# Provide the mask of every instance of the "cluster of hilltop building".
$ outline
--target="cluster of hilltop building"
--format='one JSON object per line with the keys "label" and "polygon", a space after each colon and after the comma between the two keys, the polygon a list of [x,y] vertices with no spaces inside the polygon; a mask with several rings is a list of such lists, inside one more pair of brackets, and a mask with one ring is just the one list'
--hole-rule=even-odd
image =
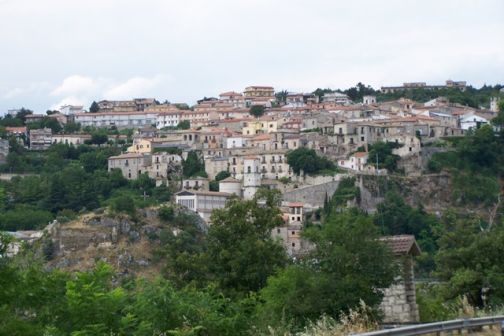
{"label": "cluster of hilltop building", "polygon": [[[273,230],[272,235],[282,241],[289,254],[295,257],[307,251],[311,246],[303,241],[300,234],[307,219],[335,190],[339,179],[344,175],[387,174],[386,170],[378,168],[374,158],[369,157],[369,147],[378,142],[392,142],[397,144],[392,152],[400,158],[399,164],[404,174],[418,174],[423,170],[422,145],[447,137],[458,136],[489,122],[497,114],[497,99],[492,99],[489,109],[469,107],[451,103],[448,99],[441,97],[422,103],[402,98],[394,101],[378,102],[375,96],[364,96],[360,102],[353,101],[344,93],[330,92],[320,96],[310,93],[289,93],[275,94],[274,88],[269,86],[249,86],[242,92],[223,92],[216,98],[205,98],[192,107],[182,104],[161,103],[150,97],[123,101],[104,100],[97,103],[94,112],[85,112],[81,106],[63,106],[59,112],[48,116],[33,114],[26,117],[27,123],[49,117],[57,119],[62,125],[69,122],[80,123],[81,129],[94,128],[136,129],[132,141],[124,153],[108,158],[108,170],[119,169],[125,178],[133,180],[144,174],[155,180],[157,185],[165,184],[177,187],[174,202],[198,213],[210,226],[212,209],[223,208],[230,197],[252,199],[260,187],[280,190],[283,196],[282,208],[284,225]],[[287,153],[298,148],[313,149],[318,155],[330,159],[344,173],[322,176],[295,174],[287,159]],[[88,143],[93,138],[89,133],[53,134],[49,128],[27,131],[26,127],[7,127],[5,131],[28,141],[32,150],[43,150],[55,143],[80,144]],[[402,321],[413,321],[418,319],[413,287],[409,282],[402,287],[389,289],[383,308],[387,315],[401,316]],[[388,238],[394,253],[411,256],[420,253],[413,237]],[[204,177],[199,176],[184,178],[182,172],[183,161],[195,153],[204,165]],[[395,92],[413,88],[431,90],[441,86],[428,86],[423,83],[406,83],[399,87],[383,87],[382,92]],[[465,90],[465,82],[448,81],[444,87]],[[4,140],[0,145],[0,161],[5,158],[9,146]],[[264,106],[263,115],[253,116],[250,112],[252,106]],[[123,143],[129,140],[125,135],[118,135],[108,140]],[[227,178],[215,180],[222,172],[226,172]]]}

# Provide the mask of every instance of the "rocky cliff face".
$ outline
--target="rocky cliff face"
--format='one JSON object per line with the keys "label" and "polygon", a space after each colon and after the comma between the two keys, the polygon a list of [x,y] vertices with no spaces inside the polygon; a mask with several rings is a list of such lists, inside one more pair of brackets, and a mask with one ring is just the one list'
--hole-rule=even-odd
{"label": "rocky cliff face", "polygon": [[398,190],[408,204],[415,207],[422,205],[426,211],[433,212],[441,212],[452,206],[452,185],[451,176],[445,172],[438,174],[434,174],[415,176],[389,176],[385,177],[369,176],[360,176],[358,181],[361,191],[361,207],[365,210],[371,213],[375,211],[377,206],[383,199],[387,191],[393,189]]}
{"label": "rocky cliff face", "polygon": [[[177,230],[168,223],[164,223],[158,219],[158,209],[145,209],[140,211],[134,219],[126,215],[98,214],[94,213],[85,215],[74,221],[63,224],[56,223],[48,230],[46,239],[51,241],[52,257],[48,264],[51,267],[61,268],[70,271],[79,271],[92,269],[98,260],[105,261],[114,267],[119,275],[134,274],[140,273],[146,275],[158,273],[162,266],[162,262],[154,262],[152,253],[159,245],[159,235],[162,230]],[[176,211],[188,211],[183,209],[176,209]]]}

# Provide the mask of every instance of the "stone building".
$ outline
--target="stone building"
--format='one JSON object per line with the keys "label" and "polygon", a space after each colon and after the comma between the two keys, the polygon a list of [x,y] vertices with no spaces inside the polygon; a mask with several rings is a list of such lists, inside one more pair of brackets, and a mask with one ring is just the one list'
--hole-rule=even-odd
{"label": "stone building", "polygon": [[0,164],[2,164],[6,162],[7,155],[9,154],[9,141],[7,140],[0,139]]}
{"label": "stone building", "polygon": [[44,128],[42,129],[36,129],[30,130],[29,134],[30,144],[30,149],[35,150],[45,150],[49,148],[51,146],[52,142],[52,130],[49,128]]}
{"label": "stone building", "polygon": [[126,153],[117,156],[113,156],[109,157],[108,162],[108,170],[110,171],[113,169],[120,169],[124,177],[128,179],[136,179],[143,173],[147,172],[147,168],[151,165],[152,161],[152,157],[149,155],[138,153]]}
{"label": "stone building", "polygon": [[419,322],[419,316],[418,307],[416,302],[415,283],[413,267],[413,257],[418,256],[421,252],[419,247],[413,235],[398,235],[396,236],[388,236],[381,239],[391,250],[399,264],[401,275],[397,278],[395,283],[388,288],[384,290],[384,297],[380,307],[384,314],[384,322],[387,323]]}

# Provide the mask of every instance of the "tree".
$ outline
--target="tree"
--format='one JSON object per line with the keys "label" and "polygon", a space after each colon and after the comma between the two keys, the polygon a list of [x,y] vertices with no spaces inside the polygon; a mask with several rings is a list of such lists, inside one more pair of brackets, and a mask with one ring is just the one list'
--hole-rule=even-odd
{"label": "tree", "polygon": [[220,181],[225,179],[231,176],[231,174],[227,171],[220,171],[220,172],[216,174],[215,179],[216,181]]}
{"label": "tree", "polygon": [[335,91],[333,90],[328,88],[324,89],[318,88],[312,93],[319,97],[320,101],[322,101],[322,99],[325,93],[331,93]]}
{"label": "tree", "polygon": [[53,133],[59,133],[62,129],[61,125],[57,119],[49,117],[43,117],[41,120],[28,123],[28,126],[27,124],[28,129],[36,129],[49,128],[51,129]]}
{"label": "tree", "polygon": [[89,112],[94,113],[95,113],[99,112],[100,109],[98,103],[97,105],[96,101],[93,101],[91,105],[90,104]]}
{"label": "tree", "polygon": [[94,144],[100,145],[108,142],[108,136],[106,132],[107,131],[102,130],[97,130],[93,132],[91,136],[91,143]]}
{"label": "tree", "polygon": [[262,190],[256,194],[255,198],[251,200],[240,200],[236,198],[230,199],[224,209],[214,209],[211,218],[212,224],[209,229],[207,238],[208,242],[207,258],[210,262],[208,266],[212,277],[218,284],[220,288],[231,295],[237,295],[259,290],[266,285],[266,280],[276,269],[285,265],[287,260],[283,247],[271,238],[271,230],[283,224],[280,209],[278,208],[279,196],[278,192]]}
{"label": "tree", "polygon": [[132,215],[134,215],[136,209],[134,201],[130,196],[126,195],[122,195],[113,199],[111,205],[112,210],[116,212],[123,212]]}
{"label": "tree", "polygon": [[283,105],[286,103],[287,95],[288,97],[288,92],[287,90],[283,90],[276,93],[275,92],[275,97],[278,104]]}
{"label": "tree", "polygon": [[291,151],[287,153],[287,161],[290,166],[296,174],[300,174],[301,170],[306,174],[310,174],[317,173],[323,170],[335,170],[334,164],[326,158],[318,156],[314,150],[303,147],[299,147],[298,149]]}
{"label": "tree", "polygon": [[186,130],[190,128],[190,124],[189,120],[182,120],[184,121],[180,121],[177,126],[177,129]]}
{"label": "tree", "polygon": [[75,133],[80,131],[81,127],[80,123],[70,122],[68,122],[64,127],[64,132],[67,133]]}
{"label": "tree", "polygon": [[378,159],[378,168],[381,169],[385,168],[390,172],[397,171],[397,164],[400,158],[399,156],[392,153],[393,149],[402,147],[403,145],[398,143],[392,142],[385,142],[379,141],[369,146],[369,155],[370,161]]}
{"label": "tree", "polygon": [[232,175],[227,171],[221,171],[215,176],[215,180],[211,181],[210,180],[209,187],[210,191],[219,191],[219,181],[223,180]]}
{"label": "tree", "polygon": [[26,116],[34,113],[32,112],[34,111],[27,109],[26,110],[23,106],[16,115],[15,119],[21,119],[23,123],[23,125],[26,121]]}
{"label": "tree", "polygon": [[443,219],[445,228],[439,241],[439,251],[436,256],[437,275],[446,283],[441,286],[445,300],[449,300],[465,295],[468,299],[470,304],[477,307],[492,306],[501,306],[504,302],[504,262],[502,256],[504,252],[504,226],[500,225],[494,226],[489,230],[482,230],[480,220],[476,218],[458,216],[452,213],[447,213]]}
{"label": "tree", "polygon": [[204,162],[198,155],[196,151],[190,151],[187,156],[186,160],[184,160],[182,164],[183,170],[183,174],[185,177],[202,176],[206,175]]}
{"label": "tree", "polygon": [[14,208],[0,213],[0,230],[11,231],[40,229],[46,226],[53,219],[53,215],[48,211],[37,209],[36,207],[25,204],[19,204]]}
{"label": "tree", "polygon": [[265,112],[265,107],[262,105],[253,105],[250,107],[249,114],[257,118],[262,116]]}
{"label": "tree", "polygon": [[302,235],[316,246],[308,257],[298,264],[289,266],[268,279],[268,285],[260,292],[264,303],[259,309],[259,316],[273,325],[283,320],[299,328],[309,320],[314,320],[324,314],[337,318],[341,313],[358,306],[360,299],[375,309],[381,301],[383,294],[377,288],[388,288],[393,281],[396,269],[391,252],[378,238],[378,233],[370,218],[354,208],[332,216],[321,226],[307,228]]}

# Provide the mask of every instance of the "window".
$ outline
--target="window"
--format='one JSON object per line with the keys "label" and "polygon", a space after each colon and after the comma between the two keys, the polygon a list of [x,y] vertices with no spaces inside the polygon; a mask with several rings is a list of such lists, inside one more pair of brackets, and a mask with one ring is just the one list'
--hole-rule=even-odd
{"label": "window", "polygon": [[296,246],[294,242],[292,243],[292,247],[295,247]]}
{"label": "window", "polygon": [[292,231],[291,234],[294,235],[295,235],[295,231]]}
{"label": "window", "polygon": [[409,152],[412,152],[412,147],[409,147]]}
{"label": "window", "polygon": [[280,228],[277,228],[277,232],[279,235],[281,231]]}

